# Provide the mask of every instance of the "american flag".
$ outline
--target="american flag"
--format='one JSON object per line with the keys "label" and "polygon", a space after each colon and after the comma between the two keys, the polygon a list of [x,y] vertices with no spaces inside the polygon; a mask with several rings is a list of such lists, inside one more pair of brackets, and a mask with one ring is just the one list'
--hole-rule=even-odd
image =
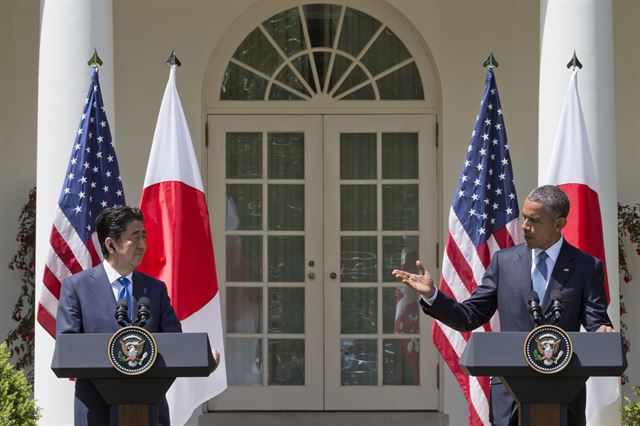
{"label": "american flag", "polygon": [[108,206],[125,205],[125,199],[115,152],[101,94],[97,66],[92,73],[88,92],[60,195],[56,208],[50,238],[50,249],[47,256],[43,278],[43,288],[39,302],[37,320],[55,338],[55,321],[62,282],[66,277],[99,264],[103,260],[95,228],[95,219],[102,209]]}
{"label": "american flag", "polygon": [[[442,275],[439,290],[459,301],[466,300],[481,281],[493,254],[501,249],[520,243],[519,211],[503,116],[493,68],[489,67],[486,78],[485,89],[461,174],[449,215],[449,232],[443,257]],[[459,367],[458,362],[471,333],[460,333],[435,320],[432,335],[434,343],[456,378],[468,402],[469,425],[489,424],[489,392],[488,377],[468,377]],[[474,331],[499,331],[497,315],[487,324]]]}

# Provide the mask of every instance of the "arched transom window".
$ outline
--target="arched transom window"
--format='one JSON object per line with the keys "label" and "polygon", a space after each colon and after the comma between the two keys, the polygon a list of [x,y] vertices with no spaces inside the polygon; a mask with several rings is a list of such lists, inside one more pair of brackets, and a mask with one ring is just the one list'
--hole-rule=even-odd
{"label": "arched transom window", "polygon": [[420,75],[414,59],[399,38],[384,24],[367,14],[346,6],[330,4],[308,4],[283,11],[259,24],[240,44],[231,58],[225,71],[220,93],[220,100],[309,100],[320,97],[338,100],[424,100],[424,93]]}

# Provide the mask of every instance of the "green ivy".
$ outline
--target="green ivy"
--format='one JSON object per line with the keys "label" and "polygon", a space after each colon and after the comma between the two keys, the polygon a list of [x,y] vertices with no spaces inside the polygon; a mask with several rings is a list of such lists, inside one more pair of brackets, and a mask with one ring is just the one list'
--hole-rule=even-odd
{"label": "green ivy", "polygon": [[11,356],[5,341],[0,344],[0,424],[7,426],[24,426],[37,425],[37,422],[40,417],[40,411],[31,397],[31,387],[28,383],[26,378],[21,370],[16,370],[14,366],[9,362]]}
{"label": "green ivy", "polygon": [[[640,402],[632,401],[629,397],[625,396],[624,399],[624,404],[621,406],[622,422],[623,425],[634,426],[640,425]],[[634,386],[633,389],[636,395],[636,396],[640,396],[640,386]]]}

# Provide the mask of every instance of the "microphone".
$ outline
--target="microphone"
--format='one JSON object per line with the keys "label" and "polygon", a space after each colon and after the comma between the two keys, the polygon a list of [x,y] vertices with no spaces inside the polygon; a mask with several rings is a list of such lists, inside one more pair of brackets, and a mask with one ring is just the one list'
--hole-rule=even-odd
{"label": "microphone", "polygon": [[562,298],[560,290],[555,289],[550,293],[551,301],[551,315],[553,318],[553,324],[557,324],[560,322],[563,310]]}
{"label": "microphone", "polygon": [[529,313],[531,317],[536,325],[540,325],[542,322],[542,311],[540,305],[540,301],[537,292],[532,290],[529,297],[528,301],[529,309]]}
{"label": "microphone", "polygon": [[115,317],[119,325],[123,327],[128,325],[130,323],[130,319],[128,317],[128,305],[126,299],[123,298],[118,301],[115,312]]}
{"label": "microphone", "polygon": [[137,316],[136,325],[143,327],[148,322],[151,317],[150,309],[149,304],[150,306],[150,301],[148,297],[141,297],[138,301],[137,307],[138,311],[137,312]]}

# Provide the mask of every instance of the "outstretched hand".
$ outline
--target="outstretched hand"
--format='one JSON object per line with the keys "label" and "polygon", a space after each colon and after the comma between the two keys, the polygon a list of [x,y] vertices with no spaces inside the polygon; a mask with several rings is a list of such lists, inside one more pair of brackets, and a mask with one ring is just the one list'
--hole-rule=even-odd
{"label": "outstretched hand", "polygon": [[426,299],[432,297],[435,291],[435,285],[431,274],[427,271],[418,259],[415,264],[420,274],[415,274],[405,271],[397,269],[392,270],[392,274],[396,279],[422,296]]}

